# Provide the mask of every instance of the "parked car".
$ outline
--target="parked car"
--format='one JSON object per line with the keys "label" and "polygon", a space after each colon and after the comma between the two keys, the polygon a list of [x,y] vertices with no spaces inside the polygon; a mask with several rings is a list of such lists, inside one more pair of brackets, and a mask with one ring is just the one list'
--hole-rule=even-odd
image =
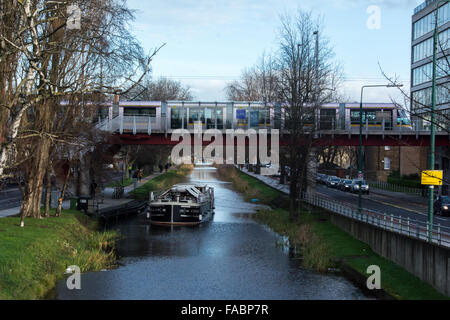
{"label": "parked car", "polygon": [[369,189],[369,185],[367,184],[365,180],[359,180],[357,179],[352,181],[351,190],[351,192],[355,193],[359,193],[359,189],[361,184],[361,190],[363,194],[369,194],[370,190]]}
{"label": "parked car", "polygon": [[338,184],[339,183],[341,179],[337,177],[334,176],[330,176],[327,181],[327,183],[326,183],[329,188],[337,188]]}
{"label": "parked car", "polygon": [[434,203],[434,210],[436,214],[444,216],[445,215],[449,215],[450,213],[450,197],[448,196],[438,196]]}
{"label": "parked car", "polygon": [[343,191],[347,192],[351,190],[352,182],[352,180],[348,179],[341,179],[340,183],[339,183],[337,188],[342,191]]}
{"label": "parked car", "polygon": [[316,177],[316,183],[320,184],[324,182],[323,181],[325,177],[325,175],[323,174],[318,173]]}

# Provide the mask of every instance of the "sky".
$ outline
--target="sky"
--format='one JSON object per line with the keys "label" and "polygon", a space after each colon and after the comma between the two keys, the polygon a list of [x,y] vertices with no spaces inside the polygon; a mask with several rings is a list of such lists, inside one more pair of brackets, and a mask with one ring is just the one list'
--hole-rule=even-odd
{"label": "sky", "polygon": [[[276,50],[281,14],[288,13],[294,15],[299,9],[309,11],[323,20],[323,35],[329,39],[335,53],[335,58],[343,67],[345,81],[341,93],[351,102],[360,100],[360,89],[362,85],[388,83],[383,77],[380,68],[391,77],[396,77],[409,91],[411,44],[411,18],[414,8],[424,1],[420,0],[241,0],[127,0],[129,8],[135,9],[136,19],[133,23],[133,32],[140,41],[147,52],[165,43],[166,44],[154,59],[152,65],[154,78],[165,77],[176,80],[190,87],[195,99],[199,101],[226,101],[224,88],[228,82],[239,79],[242,70],[254,66],[264,52],[272,52]],[[364,102],[389,102],[391,98],[399,100],[401,96],[397,88],[377,88],[365,90]]]}

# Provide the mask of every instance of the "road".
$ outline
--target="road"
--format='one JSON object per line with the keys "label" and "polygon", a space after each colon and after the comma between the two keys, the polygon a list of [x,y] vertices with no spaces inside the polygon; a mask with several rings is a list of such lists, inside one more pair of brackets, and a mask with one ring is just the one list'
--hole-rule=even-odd
{"label": "road", "polygon": [[22,197],[20,192],[18,188],[16,187],[12,187],[1,190],[0,191],[0,210],[15,208],[20,206],[21,205]]}
{"label": "road", "polygon": [[[389,196],[380,193],[376,193],[372,190],[370,194],[362,196],[362,206],[363,208],[387,214],[399,215],[406,218],[414,219],[426,222],[428,217],[426,201],[422,199],[415,201],[403,198],[392,191]],[[357,206],[358,202],[358,194],[350,193],[327,187],[323,185],[317,185],[317,192],[322,195],[352,206]],[[450,217],[446,217],[434,216],[434,223],[439,223],[443,226],[450,227]]]}

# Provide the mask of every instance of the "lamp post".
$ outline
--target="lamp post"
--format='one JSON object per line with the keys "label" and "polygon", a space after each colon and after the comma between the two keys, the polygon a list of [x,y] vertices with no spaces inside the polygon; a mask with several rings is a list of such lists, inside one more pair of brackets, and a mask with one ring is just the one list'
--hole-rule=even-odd
{"label": "lamp post", "polygon": [[[430,170],[435,170],[435,120],[436,98],[437,59],[437,46],[438,42],[439,20],[439,10],[441,3],[449,2],[449,0],[439,0],[436,5],[435,16],[435,25],[433,39],[433,59],[432,82],[432,100],[430,120],[431,124],[430,139]],[[429,225],[428,232],[429,241],[432,241],[432,232],[434,209],[433,205],[434,203],[434,186],[430,186],[429,194],[428,215],[428,221]]]}
{"label": "lamp post", "polygon": [[317,131],[319,127],[319,113],[320,112],[316,111],[319,107],[319,32],[318,30],[313,32],[313,35],[315,35],[315,86],[314,99],[315,104],[316,104],[314,109],[315,133],[315,138],[319,137],[318,136],[318,132]]}
{"label": "lamp post", "polygon": [[398,88],[404,85],[389,84],[387,85],[366,85],[361,87],[361,96],[360,105],[359,120],[360,124],[359,129],[359,152],[358,175],[359,183],[358,196],[358,210],[361,215],[362,211],[362,182],[364,178],[363,171],[364,171],[363,164],[363,155],[362,136],[363,116],[362,118],[363,110],[363,96],[364,88],[369,88],[384,87],[389,88],[396,87]]}

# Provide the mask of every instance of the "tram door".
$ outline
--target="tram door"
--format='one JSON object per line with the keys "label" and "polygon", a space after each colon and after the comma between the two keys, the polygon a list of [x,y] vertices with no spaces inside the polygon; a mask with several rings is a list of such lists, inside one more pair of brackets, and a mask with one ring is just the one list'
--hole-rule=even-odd
{"label": "tram door", "polygon": [[321,109],[320,112],[320,130],[331,130],[334,128],[332,127],[336,128],[336,109]]}
{"label": "tram door", "polygon": [[[172,106],[170,110],[171,125],[171,129],[176,129],[187,128],[187,115],[186,108],[184,108],[180,106]],[[183,124],[184,121],[184,126]]]}
{"label": "tram door", "polygon": [[189,107],[188,110],[188,129],[194,129],[194,124],[197,122],[201,122],[202,126],[202,130],[206,130],[206,120],[205,115],[209,115],[210,114],[206,114],[206,109],[203,107]]}

